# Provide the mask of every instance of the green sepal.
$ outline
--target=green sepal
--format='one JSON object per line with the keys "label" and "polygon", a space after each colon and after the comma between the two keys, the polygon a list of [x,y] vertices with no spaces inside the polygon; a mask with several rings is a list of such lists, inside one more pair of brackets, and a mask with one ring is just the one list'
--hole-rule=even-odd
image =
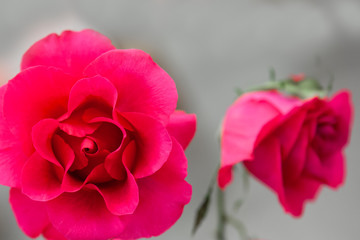
{"label": "green sepal", "polygon": [[316,79],[310,78],[305,78],[304,80],[297,82],[295,82],[290,79],[284,81],[283,89],[279,89],[286,93],[290,95],[296,96],[303,99],[306,99],[318,96],[318,97],[322,98],[326,96],[327,92],[320,84]]}
{"label": "green sepal", "polygon": [[239,97],[245,93],[245,91],[240,88],[235,88],[235,92],[238,97]]}
{"label": "green sepal", "polygon": [[[291,79],[287,79],[276,81],[270,81],[261,86],[248,89],[246,92],[276,90],[285,94],[292,96],[296,96],[302,99],[306,99],[318,96],[318,97],[322,98],[326,96],[330,90],[324,89],[321,85],[317,80],[313,78],[308,77],[298,82],[296,82]],[[327,88],[331,88],[331,85]]]}

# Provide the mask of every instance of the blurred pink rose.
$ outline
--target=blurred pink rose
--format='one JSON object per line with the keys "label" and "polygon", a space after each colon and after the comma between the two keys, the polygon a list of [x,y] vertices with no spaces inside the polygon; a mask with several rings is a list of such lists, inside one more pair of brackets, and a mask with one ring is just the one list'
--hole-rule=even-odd
{"label": "blurred pink rose", "polygon": [[276,193],[285,211],[299,217],[303,211],[304,204],[306,200],[315,198],[322,185],[327,185],[335,189],[344,182],[345,166],[345,159],[342,151],[349,138],[352,110],[349,93],[345,91],[337,94],[331,99],[323,99],[315,98],[303,100],[293,97],[286,96],[275,91],[266,91],[262,92],[251,92],[243,95],[228,109],[223,124],[221,144],[221,169],[219,170],[218,181],[220,187],[225,188],[230,182],[232,178],[232,166],[243,161],[248,171]]}
{"label": "blurred pink rose", "polygon": [[176,222],[191,197],[192,188],[184,179],[187,174],[187,160],[183,152],[195,134],[196,115],[175,110],[177,102],[177,92],[175,84],[169,75],[154,62],[149,55],[140,50],[116,50],[107,38],[89,29],[79,32],[64,31],[60,36],[52,34],[34,44],[23,56],[21,72],[0,89],[2,115],[0,119],[1,134],[0,165],[0,183],[11,187],[10,202],[19,225],[26,234],[33,238],[43,233],[46,239],[103,240],[111,238],[130,239],[160,235]]}

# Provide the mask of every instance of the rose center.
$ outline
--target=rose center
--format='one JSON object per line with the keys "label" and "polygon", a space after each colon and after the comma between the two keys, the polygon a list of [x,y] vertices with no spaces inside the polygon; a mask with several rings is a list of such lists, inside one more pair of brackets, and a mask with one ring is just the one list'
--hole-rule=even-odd
{"label": "rose center", "polygon": [[322,137],[330,137],[335,135],[336,133],[336,129],[337,121],[335,117],[333,116],[324,116],[319,118],[317,128],[317,133]]}
{"label": "rose center", "polygon": [[95,141],[92,139],[88,137],[87,137],[82,141],[81,146],[81,150],[86,154],[93,154],[97,153],[98,149],[99,150],[97,145]]}

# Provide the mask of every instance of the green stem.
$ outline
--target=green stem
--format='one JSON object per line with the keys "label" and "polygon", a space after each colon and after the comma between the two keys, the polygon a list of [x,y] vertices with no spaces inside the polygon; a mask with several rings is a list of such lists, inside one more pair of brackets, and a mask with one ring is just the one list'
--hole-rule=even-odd
{"label": "green stem", "polygon": [[225,227],[227,219],[226,215],[225,204],[225,195],[223,191],[219,188],[217,188],[217,193],[218,219],[218,223],[216,235],[217,235],[217,240],[225,240]]}
{"label": "green stem", "polygon": [[245,226],[240,220],[236,219],[231,216],[228,215],[226,221],[230,224],[236,229],[239,235],[242,240],[251,240],[251,239],[248,235],[247,230]]}

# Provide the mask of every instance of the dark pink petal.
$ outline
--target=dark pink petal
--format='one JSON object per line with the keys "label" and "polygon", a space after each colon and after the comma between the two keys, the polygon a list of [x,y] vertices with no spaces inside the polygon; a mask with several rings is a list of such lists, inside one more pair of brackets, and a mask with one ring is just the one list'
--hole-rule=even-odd
{"label": "dark pink petal", "polygon": [[[127,175],[127,171],[124,166],[130,166],[129,170],[131,171],[133,169],[132,166],[133,161],[134,163],[135,157],[135,152],[133,151],[133,147],[135,147],[135,142],[131,140],[131,145],[129,145],[130,143],[122,149],[122,148],[118,149],[115,151],[109,154],[106,158],[104,164],[106,170],[112,178],[121,181],[125,179]],[[123,165],[123,159],[129,159],[127,160],[131,162],[127,165],[125,161]],[[131,155],[128,154],[130,153]]]}
{"label": "dark pink petal", "polygon": [[135,165],[132,173],[135,178],[140,178],[148,176],[160,169],[167,160],[169,156],[172,147],[172,143],[171,138],[168,133],[165,127],[160,122],[155,119],[144,114],[138,113],[122,113],[122,116],[128,120],[132,124],[135,129],[134,138],[137,145],[137,150],[136,159],[134,159]]}
{"label": "dark pink petal", "polygon": [[242,101],[252,101],[265,103],[269,104],[277,109],[281,114],[285,115],[291,111],[296,107],[301,106],[305,103],[298,98],[290,96],[287,96],[283,94],[276,91],[259,91],[257,92],[252,92],[245,94],[241,96]]}
{"label": "dark pink petal", "polygon": [[71,116],[71,117],[67,119],[59,124],[59,128],[63,131],[69,135],[81,138],[93,133],[98,127],[100,125],[96,124],[89,124],[82,121],[79,118]]}
{"label": "dark pink petal", "polygon": [[86,178],[84,182],[87,183],[105,183],[113,180],[106,170],[103,163],[101,163],[99,164],[93,168]]}
{"label": "dark pink petal", "polygon": [[311,179],[304,177],[300,177],[297,181],[292,183],[288,186],[285,186],[284,190],[284,196],[279,196],[279,199],[283,206],[286,212],[290,213],[296,217],[300,217],[302,214],[304,209],[304,205],[307,200],[311,200],[316,198],[317,194],[320,190],[320,183],[316,180]]}
{"label": "dark pink petal", "polygon": [[65,142],[63,138],[56,134],[55,134],[53,138],[53,147],[56,158],[61,164],[64,170],[62,178],[61,187],[62,191],[67,192],[72,192],[77,191],[83,186],[83,182],[81,181],[77,178],[71,175],[69,171],[72,166],[73,168],[75,159],[75,154],[72,148]]}
{"label": "dark pink petal", "polygon": [[90,121],[92,123],[101,123],[97,130],[92,134],[90,136],[95,139],[99,147],[100,148],[108,150],[110,152],[112,152],[119,148],[126,137],[126,132],[124,128],[117,122],[111,119],[103,117],[97,117],[99,118],[95,118]]}
{"label": "dark pink petal", "polygon": [[66,174],[65,174],[62,180],[61,184],[61,188],[63,192],[76,192],[80,190],[84,185],[84,182],[80,179],[79,179],[75,176],[72,175],[68,173]]}
{"label": "dark pink petal", "polygon": [[49,223],[45,204],[42,202],[34,201],[29,198],[22,193],[20,189],[16,188],[12,188],[10,191],[10,203],[15,214],[16,219],[20,227],[26,234],[32,238],[36,238],[42,233]]}
{"label": "dark pink petal", "polygon": [[113,119],[119,123],[122,127],[128,131],[132,132],[136,131],[135,130],[131,123],[121,115],[121,112],[115,109],[113,112],[112,117]]}
{"label": "dark pink petal", "polygon": [[69,240],[67,239],[61,234],[50,224],[45,228],[44,232],[43,230],[43,235],[46,240]]}
{"label": "dark pink petal", "polygon": [[102,35],[92,30],[84,30],[79,32],[67,31],[62,32],[60,36],[56,34],[52,34],[44,38],[32,45],[28,51],[24,55],[22,60],[21,69],[23,70],[30,67],[40,65],[57,67],[61,69],[65,72],[77,77],[81,76],[84,68],[92,61],[100,55],[115,48],[111,43],[109,39]]}
{"label": "dark pink petal", "polygon": [[137,240],[135,239],[126,239],[115,238],[113,239],[111,240]]}
{"label": "dark pink petal", "polygon": [[31,143],[31,135],[32,127],[39,121],[45,118],[58,118],[67,111],[67,101],[70,90],[75,81],[73,78],[56,69],[47,67],[34,67],[23,71],[14,78],[10,80],[4,97],[4,103],[3,107],[5,118],[11,131],[15,137],[20,138],[23,143],[26,154],[31,155],[34,149]]}
{"label": "dark pink petal", "polygon": [[[22,146],[14,141],[13,145],[9,143],[8,145],[2,144],[2,141],[0,140],[1,145],[0,148],[0,184],[5,185],[11,187],[21,187],[21,175],[22,169],[28,157],[21,151]],[[11,132],[7,132],[9,133],[8,137],[12,139]],[[0,135],[7,133],[5,131],[0,133]],[[0,131],[3,129],[0,125]]]}
{"label": "dark pink petal", "polygon": [[72,175],[68,173],[66,173],[63,178],[62,181],[61,186],[61,190],[62,188],[63,192],[76,192],[80,190],[84,185],[84,182],[80,179],[79,179],[75,176]]}
{"label": "dark pink petal", "polygon": [[63,139],[67,145],[71,147],[72,150],[75,155],[75,159],[72,164],[69,170],[72,171],[73,171],[85,168],[88,164],[88,159],[85,155],[85,154],[81,149],[81,145],[83,141],[83,138],[76,137],[67,135],[68,134],[60,133],[59,134]]}
{"label": "dark pink petal", "polygon": [[[86,176],[81,172],[77,171],[77,172],[66,173],[64,176],[62,184],[62,189],[67,192],[74,192],[78,191],[84,186],[88,183],[91,184],[100,184],[109,182],[113,180],[106,170],[103,163],[101,163],[91,169],[89,174]],[[93,187],[91,187],[97,189],[99,188]]]}
{"label": "dark pink petal", "polygon": [[123,153],[122,154],[122,161],[125,166],[132,172],[134,169],[134,168],[136,165],[135,158],[136,160],[137,149],[135,140],[133,140],[129,142],[124,149]]}
{"label": "dark pink petal", "polygon": [[233,165],[227,165],[229,166],[224,166],[219,169],[217,178],[218,184],[221,189],[223,189],[231,182],[233,178],[232,169]]}
{"label": "dark pink petal", "polygon": [[75,159],[75,155],[74,152],[69,145],[65,142],[63,138],[56,134],[55,134],[52,139],[52,145],[53,153],[56,159],[61,165],[65,171],[66,172],[69,170],[73,163]]}
{"label": "dark pink petal", "polygon": [[84,188],[75,193],[65,193],[53,200],[46,202],[49,218],[54,227],[58,230],[60,234],[64,235],[66,239],[87,240],[97,240],[110,239],[118,235],[123,229],[123,224],[118,216],[113,215],[108,211],[101,195],[96,190],[92,190],[87,188]]}
{"label": "dark pink petal", "polygon": [[90,181],[94,183],[100,183],[105,181],[106,182],[112,179],[111,177],[106,171],[103,163],[105,158],[109,153],[109,152],[105,150],[101,150],[94,154],[88,154],[84,153],[84,154],[88,160],[88,164],[85,168],[75,171],[71,172],[80,179],[87,181]]}
{"label": "dark pink petal", "polygon": [[[290,184],[295,181],[298,181],[298,178],[300,178],[304,170],[306,162],[309,161],[307,153],[309,146],[309,136],[310,134],[307,128],[303,127],[302,131],[294,133],[297,137],[295,142],[292,147],[288,150],[288,154],[285,158],[283,155],[282,166],[282,174],[283,180],[285,185]],[[286,130],[291,132],[291,127]]]}
{"label": "dark pink petal", "polygon": [[167,122],[169,117],[175,110],[178,96],[175,84],[169,75],[155,63],[149,55],[140,50],[132,49],[126,50],[116,50],[110,51],[102,55],[90,64],[84,72],[85,76],[91,76],[100,75],[111,81],[116,87],[118,94],[117,109],[122,112],[139,112],[147,114],[165,123]]}
{"label": "dark pink petal", "polygon": [[335,154],[339,151],[346,145],[349,140],[352,121],[352,116],[353,108],[351,104],[350,93],[345,91],[343,91],[334,96],[332,100],[328,102],[327,108],[328,106],[331,110],[318,118],[318,122],[317,127],[318,130],[313,142],[313,145],[319,155],[326,157],[329,157],[329,155]]}
{"label": "dark pink petal", "polygon": [[98,190],[103,197],[107,207],[110,212],[115,215],[121,215],[132,214],[135,210],[138,205],[139,201],[139,192],[137,184],[134,178],[131,173],[127,169],[127,176],[125,180],[121,181],[113,181],[96,186],[97,185],[91,185]]}
{"label": "dark pink petal", "polygon": [[194,137],[196,129],[196,115],[194,114],[186,114],[185,112],[181,111],[175,111],[170,117],[170,119],[168,125],[166,126],[168,131],[171,136],[175,137],[180,144],[181,144],[184,149],[186,149],[193,137]]}
{"label": "dark pink petal", "polygon": [[251,161],[245,161],[244,164],[247,168],[250,173],[251,173],[262,182],[268,186],[276,192],[280,197],[284,194],[283,190],[282,167],[282,160],[280,150],[280,146],[278,140],[275,138],[268,137],[258,145],[254,152],[254,159]]}
{"label": "dark pink petal", "polygon": [[91,106],[91,107],[84,109],[84,111],[82,113],[82,120],[86,122],[90,122],[95,118],[103,117],[107,117],[110,119],[112,119],[112,115],[111,113],[108,117],[107,112],[104,112],[104,109],[97,106]]}
{"label": "dark pink petal", "polygon": [[114,108],[117,100],[117,91],[113,84],[108,80],[100,76],[94,76],[96,77],[86,78],[82,79],[75,83],[73,87],[70,92],[68,106],[68,111],[71,112],[81,104],[89,100],[99,101],[106,104],[111,107]]}
{"label": "dark pink petal", "polygon": [[[282,158],[285,159],[287,158],[291,151],[298,147],[296,142],[299,136],[303,130],[307,112],[305,109],[295,109],[285,116],[282,124],[276,129],[274,133],[278,138],[281,146],[282,154]],[[306,144],[308,144],[308,138]],[[306,126],[306,131],[308,128]],[[308,134],[305,135],[308,136]]]}
{"label": "dark pink petal", "polygon": [[[257,143],[261,141],[260,134],[267,125],[270,130],[275,125],[282,120],[280,112],[274,107],[266,102],[258,100],[254,100],[246,97],[247,98],[239,98],[227,111],[222,127],[221,146],[221,168],[228,167],[245,160],[249,160],[253,158],[253,152]],[[222,187],[226,187],[231,177],[227,176],[226,177],[223,171],[219,180],[222,182]],[[231,174],[231,171],[225,171]]]}
{"label": "dark pink petal", "polygon": [[125,229],[121,234],[117,236],[121,239],[136,239],[142,237],[147,237],[158,236],[173,225],[181,215],[184,207],[190,201],[192,190],[191,185],[184,180],[187,174],[187,161],[181,145],[173,138],[173,148],[168,160],[159,171],[149,177],[137,180],[140,193],[140,201],[138,207],[132,215],[128,215],[121,217],[125,224]]}
{"label": "dark pink petal", "polygon": [[39,154],[35,152],[28,160],[24,166],[21,179],[22,183],[22,189],[23,193],[32,199],[38,201],[47,201],[54,198],[58,196],[62,193],[61,186],[61,180],[59,179],[61,172],[63,175],[63,169],[57,166],[42,158]]}
{"label": "dark pink petal", "polygon": [[307,161],[305,166],[304,173],[309,177],[311,177],[322,183],[326,184],[334,188],[336,188],[344,182],[345,174],[345,160],[343,155],[340,151],[332,155],[320,158],[312,148],[307,151]]}
{"label": "dark pink petal", "polygon": [[61,167],[61,165],[57,159],[54,153],[52,141],[53,137],[59,126],[59,122],[57,120],[53,119],[44,119],[40,121],[32,128],[32,136],[33,144],[38,154],[45,159],[58,166]]}
{"label": "dark pink petal", "polygon": [[[275,91],[261,91],[259,92],[252,92],[242,95],[228,110],[225,116],[223,124],[221,143],[221,168],[227,168],[227,170],[220,170],[220,175],[218,179],[223,188],[231,181],[232,177],[225,174],[232,174],[228,167],[240,162],[253,159],[253,154],[257,145],[261,143],[263,139],[280,126],[291,116],[297,112],[304,105],[309,103],[303,102],[297,98],[293,97],[289,97]],[[290,144],[294,141],[289,140],[286,144]],[[297,123],[291,123],[299,127]],[[295,131],[300,131],[298,127]],[[310,98],[309,102],[313,101]],[[288,154],[285,149],[285,154]]]}
{"label": "dark pink petal", "polygon": [[331,107],[338,118],[338,122],[339,128],[337,133],[341,136],[337,136],[341,139],[338,140],[340,145],[344,146],[348,141],[350,136],[350,130],[352,122],[353,112],[353,107],[351,101],[351,93],[348,91],[344,91],[337,93],[329,103],[330,108]]}
{"label": "dark pink petal", "polygon": [[121,124],[111,119],[103,117],[97,117],[90,120],[91,123],[98,123],[102,125],[90,136],[96,140],[98,146],[110,152],[106,157],[104,163],[105,168],[109,175],[113,178],[121,181],[125,179],[126,175],[126,170],[122,163],[123,147],[124,140],[127,136],[125,129],[121,125]]}
{"label": "dark pink petal", "polygon": [[[0,173],[0,184],[12,187],[20,187],[21,183],[20,178],[22,169],[24,164],[27,159],[25,155],[21,150],[22,146],[20,141],[11,133],[7,125],[7,123],[3,115],[3,111],[1,111],[0,114]],[[4,95],[8,85],[3,85],[5,86],[0,87],[0,109],[3,109],[3,105]]]}
{"label": "dark pink petal", "polygon": [[253,154],[254,149],[258,140],[257,139],[265,125],[266,124],[280,116],[278,110],[265,102],[255,101],[243,102],[240,98],[227,112],[223,124],[221,145],[222,147],[222,165],[231,165],[247,159],[251,159]]}

